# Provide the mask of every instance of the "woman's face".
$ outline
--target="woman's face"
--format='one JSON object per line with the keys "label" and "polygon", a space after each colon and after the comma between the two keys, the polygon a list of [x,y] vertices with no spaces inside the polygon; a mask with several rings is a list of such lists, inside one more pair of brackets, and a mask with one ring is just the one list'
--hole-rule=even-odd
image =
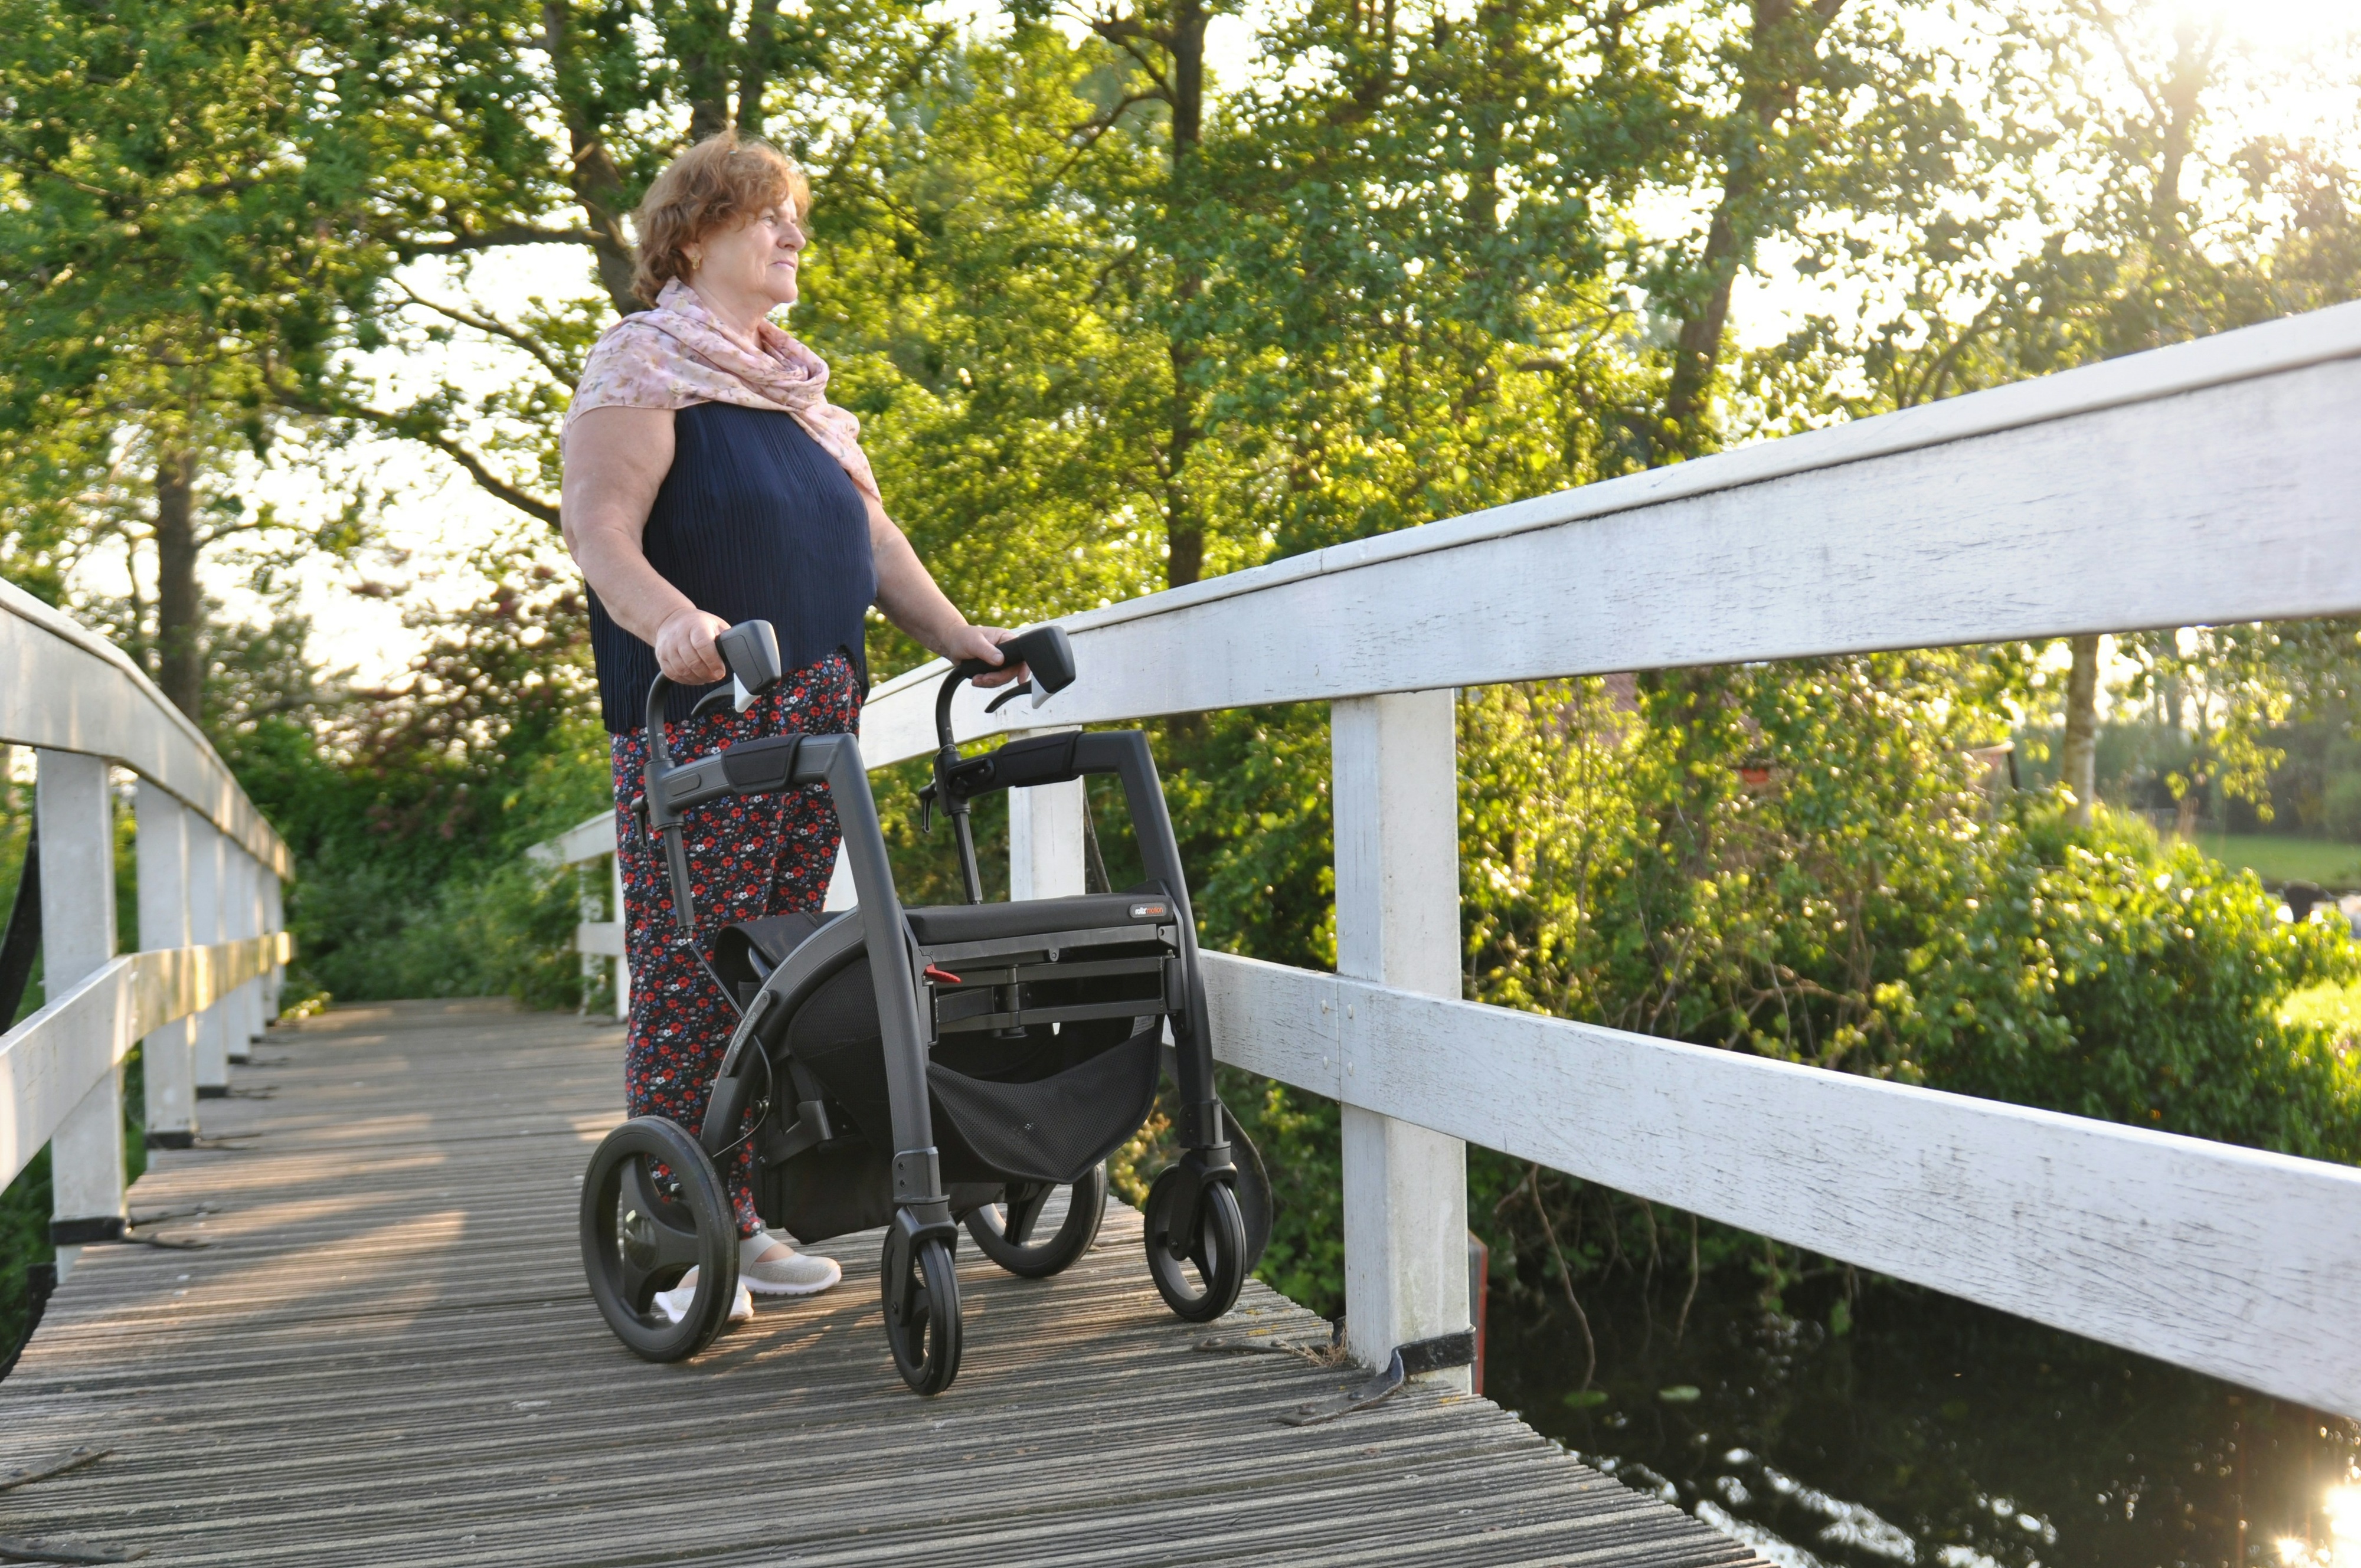
{"label": "woman's face", "polygon": [[694,284],[762,299],[773,304],[792,304],[797,300],[797,272],[806,237],[791,200],[784,200],[736,228],[713,232],[691,248]]}

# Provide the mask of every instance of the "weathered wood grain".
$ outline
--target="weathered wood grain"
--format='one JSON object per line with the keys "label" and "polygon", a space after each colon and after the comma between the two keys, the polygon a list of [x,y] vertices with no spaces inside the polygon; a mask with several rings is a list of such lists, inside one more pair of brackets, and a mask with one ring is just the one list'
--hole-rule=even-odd
{"label": "weathered wood grain", "polygon": [[[582,1286],[572,1215],[588,1148],[615,1118],[620,1035],[610,1026],[468,1004],[357,1008],[273,1032],[208,1130],[233,1147],[162,1153],[131,1196],[141,1229],[206,1243],[204,1251],[91,1247],[0,1397],[0,1473],[89,1443],[115,1451],[102,1463],[0,1496],[0,1533],[64,1538],[169,1564],[595,1568],[626,1564],[1585,1563],[1697,1568],[1752,1563],[1748,1549],[1576,1464],[1488,1402],[1428,1391],[1325,1428],[1283,1428],[1274,1416],[1354,1376],[1289,1356],[1202,1355],[1147,1284],[1135,1214],[1111,1210],[1099,1249],[1057,1281],[1019,1282],[963,1251],[969,1345],[961,1380],[939,1401],[917,1400],[895,1377],[879,1327],[873,1236],[823,1248],[846,1262],[847,1284],[809,1302],[773,1304],[686,1366],[646,1366],[612,1342]],[[1251,1286],[1243,1314],[1302,1336],[1323,1325],[1270,1291]]]}
{"label": "weathered wood grain", "polygon": [[1217,1054],[1235,1066],[1922,1285],[2323,1409],[2361,1417],[2361,1342],[2350,1332],[2361,1289],[2361,1170],[1838,1073],[1209,953],[1205,959]]}

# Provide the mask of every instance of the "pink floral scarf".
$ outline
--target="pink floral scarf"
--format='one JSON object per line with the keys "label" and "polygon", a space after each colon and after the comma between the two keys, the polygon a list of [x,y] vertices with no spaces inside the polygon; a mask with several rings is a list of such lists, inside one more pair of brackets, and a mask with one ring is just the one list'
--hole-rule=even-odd
{"label": "pink floral scarf", "polygon": [[719,323],[692,289],[676,280],[665,283],[654,309],[625,317],[600,335],[588,356],[566,415],[567,428],[583,411],[610,406],[675,410],[700,402],[715,401],[789,413],[871,499],[881,494],[860,443],[858,417],[826,400],[827,363],[792,335],[765,321],[757,327],[757,341],[750,343]]}

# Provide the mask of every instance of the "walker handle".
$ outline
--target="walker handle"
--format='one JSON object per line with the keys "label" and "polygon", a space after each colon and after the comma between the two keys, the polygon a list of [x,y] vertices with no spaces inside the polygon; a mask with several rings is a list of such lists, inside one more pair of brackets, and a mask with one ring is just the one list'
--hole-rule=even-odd
{"label": "walker handle", "polygon": [[735,705],[741,713],[763,693],[783,677],[781,655],[773,624],[764,620],[750,620],[730,628],[716,637],[715,647],[730,673],[735,685]]}
{"label": "walker handle", "polygon": [[1072,683],[1077,674],[1071,643],[1063,627],[1051,623],[1031,629],[1000,644],[1004,662],[996,666],[976,658],[959,662],[950,672],[953,679],[966,679],[1021,664],[1028,666],[1032,683],[1043,693],[1055,694]]}

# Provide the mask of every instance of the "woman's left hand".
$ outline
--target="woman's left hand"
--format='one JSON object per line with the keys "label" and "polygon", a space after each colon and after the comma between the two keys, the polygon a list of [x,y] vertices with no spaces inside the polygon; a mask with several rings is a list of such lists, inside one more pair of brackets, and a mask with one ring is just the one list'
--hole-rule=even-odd
{"label": "woman's left hand", "polygon": [[[950,634],[940,652],[953,663],[972,658],[997,664],[1003,657],[998,647],[1016,634],[1012,630],[963,625]],[[1028,668],[1021,663],[974,677],[973,684],[980,687],[997,687],[1026,677]]]}

